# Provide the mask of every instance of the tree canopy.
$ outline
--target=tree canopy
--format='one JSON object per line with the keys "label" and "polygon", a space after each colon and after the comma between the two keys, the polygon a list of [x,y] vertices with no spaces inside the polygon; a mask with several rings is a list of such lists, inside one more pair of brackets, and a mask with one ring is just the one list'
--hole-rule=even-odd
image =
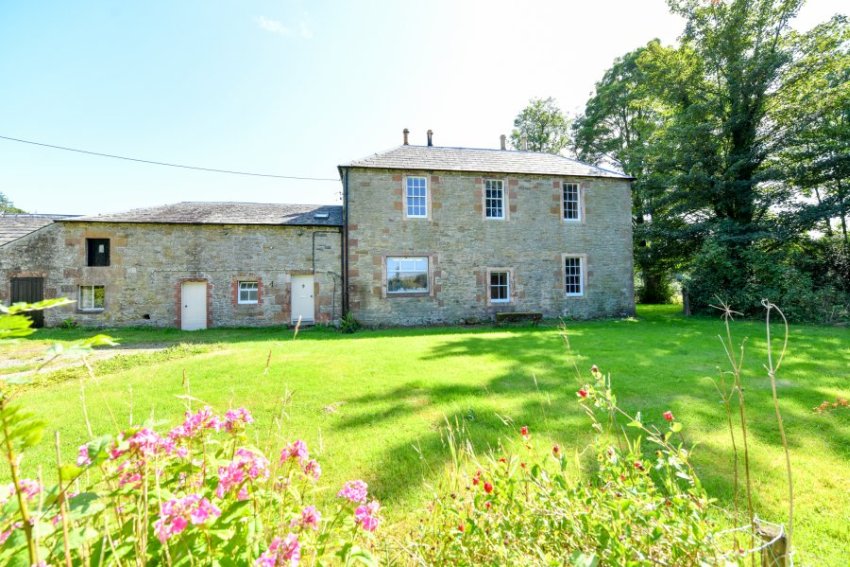
{"label": "tree canopy", "polygon": [[510,137],[512,147],[516,149],[525,149],[522,142],[524,136],[527,141],[527,149],[531,151],[558,154],[570,144],[570,121],[560,110],[552,97],[544,99],[538,98],[531,99],[529,103],[517,116],[514,121],[514,128]]}
{"label": "tree canopy", "polygon": [[14,206],[11,200],[10,200],[2,193],[0,193],[0,213],[24,213],[25,211]]}

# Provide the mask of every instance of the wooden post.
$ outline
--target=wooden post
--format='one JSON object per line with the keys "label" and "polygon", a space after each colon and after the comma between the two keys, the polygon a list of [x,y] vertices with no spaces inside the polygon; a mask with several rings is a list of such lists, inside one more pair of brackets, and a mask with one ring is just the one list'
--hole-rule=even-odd
{"label": "wooden post", "polygon": [[764,547],[761,554],[762,561],[761,562],[762,567],[788,567],[787,540],[783,525],[764,524],[756,520],[756,532],[764,542]]}

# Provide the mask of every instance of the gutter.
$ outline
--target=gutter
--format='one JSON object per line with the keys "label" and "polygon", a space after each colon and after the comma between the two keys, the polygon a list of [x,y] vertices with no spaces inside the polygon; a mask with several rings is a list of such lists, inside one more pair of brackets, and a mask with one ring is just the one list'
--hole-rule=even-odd
{"label": "gutter", "polygon": [[342,237],[341,263],[342,283],[342,310],[341,317],[345,317],[349,312],[350,307],[349,302],[349,292],[348,271],[349,261],[348,257],[349,235],[348,208],[348,168],[344,168],[340,165],[339,169],[343,186]]}

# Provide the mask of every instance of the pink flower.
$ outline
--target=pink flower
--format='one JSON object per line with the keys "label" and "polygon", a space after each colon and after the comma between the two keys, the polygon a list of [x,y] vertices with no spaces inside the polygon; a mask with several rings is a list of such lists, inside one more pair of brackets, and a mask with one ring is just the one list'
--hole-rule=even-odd
{"label": "pink flower", "polygon": [[666,421],[670,422],[674,420],[674,416],[672,412],[668,410],[664,412],[663,416]]}
{"label": "pink flower", "polygon": [[283,540],[276,536],[270,544],[268,550],[261,555],[255,562],[255,567],[274,567],[288,564],[293,566],[297,566],[300,560],[300,545],[296,534],[288,533]]}
{"label": "pink flower", "polygon": [[357,507],[354,514],[355,518],[355,523],[361,526],[365,531],[373,532],[378,527],[380,520],[375,516],[381,507],[375,499],[371,502]]}
{"label": "pink flower", "polygon": [[352,502],[359,503],[366,502],[367,496],[368,484],[361,480],[353,480],[345,483],[343,487],[339,492],[337,496],[348,500]]}
{"label": "pink flower", "polygon": [[154,523],[154,530],[159,540],[163,543],[173,536],[181,533],[190,525],[204,525],[221,515],[221,510],[207,499],[196,494],[191,494],[181,498],[172,499],[161,504],[160,518]]}
{"label": "pink flower", "polygon": [[223,428],[229,433],[237,432],[244,429],[249,424],[255,422],[249,411],[246,408],[230,409],[226,412],[223,423]]}
{"label": "pink flower", "polygon": [[309,505],[302,510],[300,518],[292,521],[292,527],[299,526],[305,529],[310,528],[318,531],[321,520],[321,514],[315,506]]}
{"label": "pink flower", "polygon": [[303,473],[314,480],[318,480],[321,475],[321,468],[319,464],[316,460],[311,459],[304,464],[303,469]]}
{"label": "pink flower", "polygon": [[36,480],[23,478],[18,481],[19,487],[21,493],[28,501],[32,501],[42,490],[40,483]]}
{"label": "pink flower", "polygon": [[221,420],[214,414],[211,408],[207,406],[193,414],[188,411],[185,414],[185,419],[183,423],[171,430],[168,437],[174,441],[182,439],[194,437],[199,432],[205,430],[219,431],[222,426]]}
{"label": "pink flower", "polygon": [[577,391],[577,395],[581,398],[587,398],[588,396],[588,392],[586,389],[582,388]]}
{"label": "pink flower", "polygon": [[296,440],[288,446],[283,449],[280,456],[280,463],[283,464],[289,460],[296,460],[301,463],[303,463],[309,460],[309,453],[306,444],[301,440]]}
{"label": "pink flower", "polygon": [[233,459],[227,466],[218,467],[219,483],[216,489],[216,496],[222,498],[235,488],[239,488],[238,497],[241,501],[248,498],[247,489],[242,485],[249,480],[266,480],[269,476],[269,462],[262,454],[258,454],[244,448],[238,448]]}
{"label": "pink flower", "polygon": [[87,444],[84,444],[79,447],[77,460],[76,462],[77,466],[82,467],[89,466],[92,462],[89,455],[89,449]]}

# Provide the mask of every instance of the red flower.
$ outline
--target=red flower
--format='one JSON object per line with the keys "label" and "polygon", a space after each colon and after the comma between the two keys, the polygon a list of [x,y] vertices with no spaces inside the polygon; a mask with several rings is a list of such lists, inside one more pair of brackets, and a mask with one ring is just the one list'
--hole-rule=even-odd
{"label": "red flower", "polygon": [[523,437],[527,437],[528,435],[528,427],[526,426],[522,426],[520,430],[520,432]]}
{"label": "red flower", "polygon": [[478,485],[480,481],[481,471],[482,470],[478,470],[474,476],[472,480],[473,485]]}
{"label": "red flower", "polygon": [[485,504],[485,508],[489,510],[491,507],[491,503],[490,501],[486,501]]}
{"label": "red flower", "polygon": [[507,459],[504,457],[500,457],[498,461],[501,463],[507,463]]}
{"label": "red flower", "polygon": [[459,530],[457,531],[464,532],[465,530],[465,528],[463,524],[459,524],[457,529]]}
{"label": "red flower", "polygon": [[560,455],[560,449],[559,445],[555,444],[552,448],[552,453],[557,459]]}
{"label": "red flower", "polygon": [[584,389],[582,388],[577,391],[577,395],[581,398],[587,398],[588,394],[588,392]]}
{"label": "red flower", "polygon": [[493,485],[489,482],[485,482],[484,485],[484,489],[487,494],[489,494],[493,492]]}
{"label": "red flower", "polygon": [[644,465],[639,461],[635,461],[634,464],[634,468],[641,471],[645,470],[644,467]]}
{"label": "red flower", "polygon": [[665,420],[669,422],[674,420],[674,416],[672,412],[668,410],[664,412],[663,416]]}

